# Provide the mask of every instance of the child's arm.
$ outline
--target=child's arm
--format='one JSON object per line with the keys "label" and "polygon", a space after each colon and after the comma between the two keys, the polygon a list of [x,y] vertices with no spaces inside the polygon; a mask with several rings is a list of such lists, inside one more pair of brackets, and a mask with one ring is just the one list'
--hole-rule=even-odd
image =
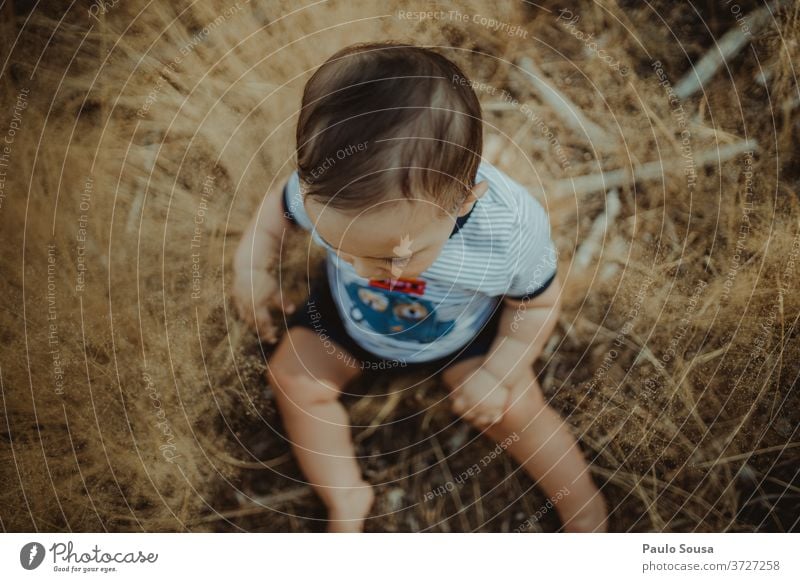
{"label": "child's arm", "polygon": [[557,275],[552,282],[543,293],[528,301],[505,297],[498,333],[492,345],[491,356],[486,362],[494,375],[504,370],[509,384],[520,377],[521,373],[529,369],[538,358],[557,323],[561,310],[561,286]]}
{"label": "child's arm", "polygon": [[[275,276],[270,272],[279,256],[281,236],[292,223],[284,214],[282,195],[285,181],[276,181],[263,200],[244,232],[235,254],[233,263],[234,271],[234,279],[232,291],[233,299],[240,317],[256,328],[261,338],[272,343],[277,341],[276,330],[269,312],[269,307],[280,307],[280,292]],[[294,310],[294,306],[290,304],[285,306],[285,312],[290,313]]]}
{"label": "child's arm", "polygon": [[561,287],[557,276],[543,293],[530,300],[517,300],[505,297],[497,335],[481,367],[464,385],[454,403],[454,412],[469,420],[477,420],[487,425],[499,420],[509,405],[508,399],[509,389],[531,372],[531,368],[554,329],[561,311]]}

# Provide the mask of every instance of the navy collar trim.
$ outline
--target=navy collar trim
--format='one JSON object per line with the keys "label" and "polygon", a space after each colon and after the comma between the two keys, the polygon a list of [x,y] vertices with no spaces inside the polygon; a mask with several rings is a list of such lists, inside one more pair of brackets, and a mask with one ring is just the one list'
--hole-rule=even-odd
{"label": "navy collar trim", "polygon": [[457,218],[452,233],[451,231],[450,238],[451,238],[465,225],[471,215],[474,211],[478,201],[476,200],[469,212],[466,214]]}

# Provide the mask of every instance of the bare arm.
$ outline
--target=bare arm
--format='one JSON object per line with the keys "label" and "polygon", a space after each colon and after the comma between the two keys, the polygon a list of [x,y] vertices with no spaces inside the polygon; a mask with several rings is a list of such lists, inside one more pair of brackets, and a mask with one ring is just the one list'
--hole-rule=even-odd
{"label": "bare arm", "polygon": [[557,276],[544,292],[533,299],[520,301],[508,297],[504,298],[504,306],[497,335],[489,352],[494,354],[487,359],[487,365],[492,373],[502,377],[506,374],[512,383],[537,360],[556,325],[561,311],[561,285]]}
{"label": "bare arm", "polygon": [[[294,225],[284,214],[282,199],[285,180],[276,181],[259,205],[243,234],[233,259],[234,279],[232,292],[234,303],[241,318],[255,328],[261,338],[272,343],[277,341],[276,330],[269,312],[269,307],[281,307],[280,292],[275,276],[270,272],[279,258],[281,237],[286,229]],[[290,314],[294,309],[294,305],[287,305],[284,310]]]}
{"label": "bare arm", "polygon": [[556,325],[561,309],[561,288],[557,276],[542,294],[530,300],[517,300],[505,297],[497,335],[481,367],[465,381],[460,394],[454,398],[453,409],[455,413],[484,424],[498,422],[510,404],[508,400],[512,387],[522,382],[527,383],[533,379],[532,364],[538,357]]}
{"label": "bare arm", "polygon": [[271,267],[278,256],[281,237],[283,232],[293,224],[284,216],[282,201],[283,191],[286,180],[276,181],[259,205],[244,232],[235,254],[234,265],[236,269],[249,269],[254,268],[267,269]]}

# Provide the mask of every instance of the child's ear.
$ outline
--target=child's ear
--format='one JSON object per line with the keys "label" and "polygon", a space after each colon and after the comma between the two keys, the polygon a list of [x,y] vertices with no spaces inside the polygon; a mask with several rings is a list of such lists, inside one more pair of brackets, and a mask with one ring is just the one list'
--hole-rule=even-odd
{"label": "child's ear", "polygon": [[471,193],[475,198],[475,200],[479,199],[487,192],[489,185],[487,181],[481,181],[472,188]]}
{"label": "child's ear", "polygon": [[471,210],[474,203],[486,193],[489,185],[487,181],[481,181],[474,186],[461,205],[457,213],[458,216],[464,216]]}

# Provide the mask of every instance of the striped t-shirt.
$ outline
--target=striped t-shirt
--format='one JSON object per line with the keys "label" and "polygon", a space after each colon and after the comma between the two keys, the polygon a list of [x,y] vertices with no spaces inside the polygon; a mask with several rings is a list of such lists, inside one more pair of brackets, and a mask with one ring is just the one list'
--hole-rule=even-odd
{"label": "striped t-shirt", "polygon": [[489,188],[467,215],[458,218],[452,233],[434,263],[418,277],[393,282],[363,278],[356,274],[352,265],[341,259],[319,236],[302,203],[297,171],[291,175],[284,189],[284,207],[287,217],[310,232],[314,241],[327,249],[327,270],[332,294],[347,332],[357,344],[380,357],[407,363],[431,361],[457,351],[468,344],[488,321],[504,296],[520,299],[541,294],[556,276],[557,254],[551,238],[548,216],[541,204],[522,186],[486,162],[479,166],[476,182],[487,181]]}

